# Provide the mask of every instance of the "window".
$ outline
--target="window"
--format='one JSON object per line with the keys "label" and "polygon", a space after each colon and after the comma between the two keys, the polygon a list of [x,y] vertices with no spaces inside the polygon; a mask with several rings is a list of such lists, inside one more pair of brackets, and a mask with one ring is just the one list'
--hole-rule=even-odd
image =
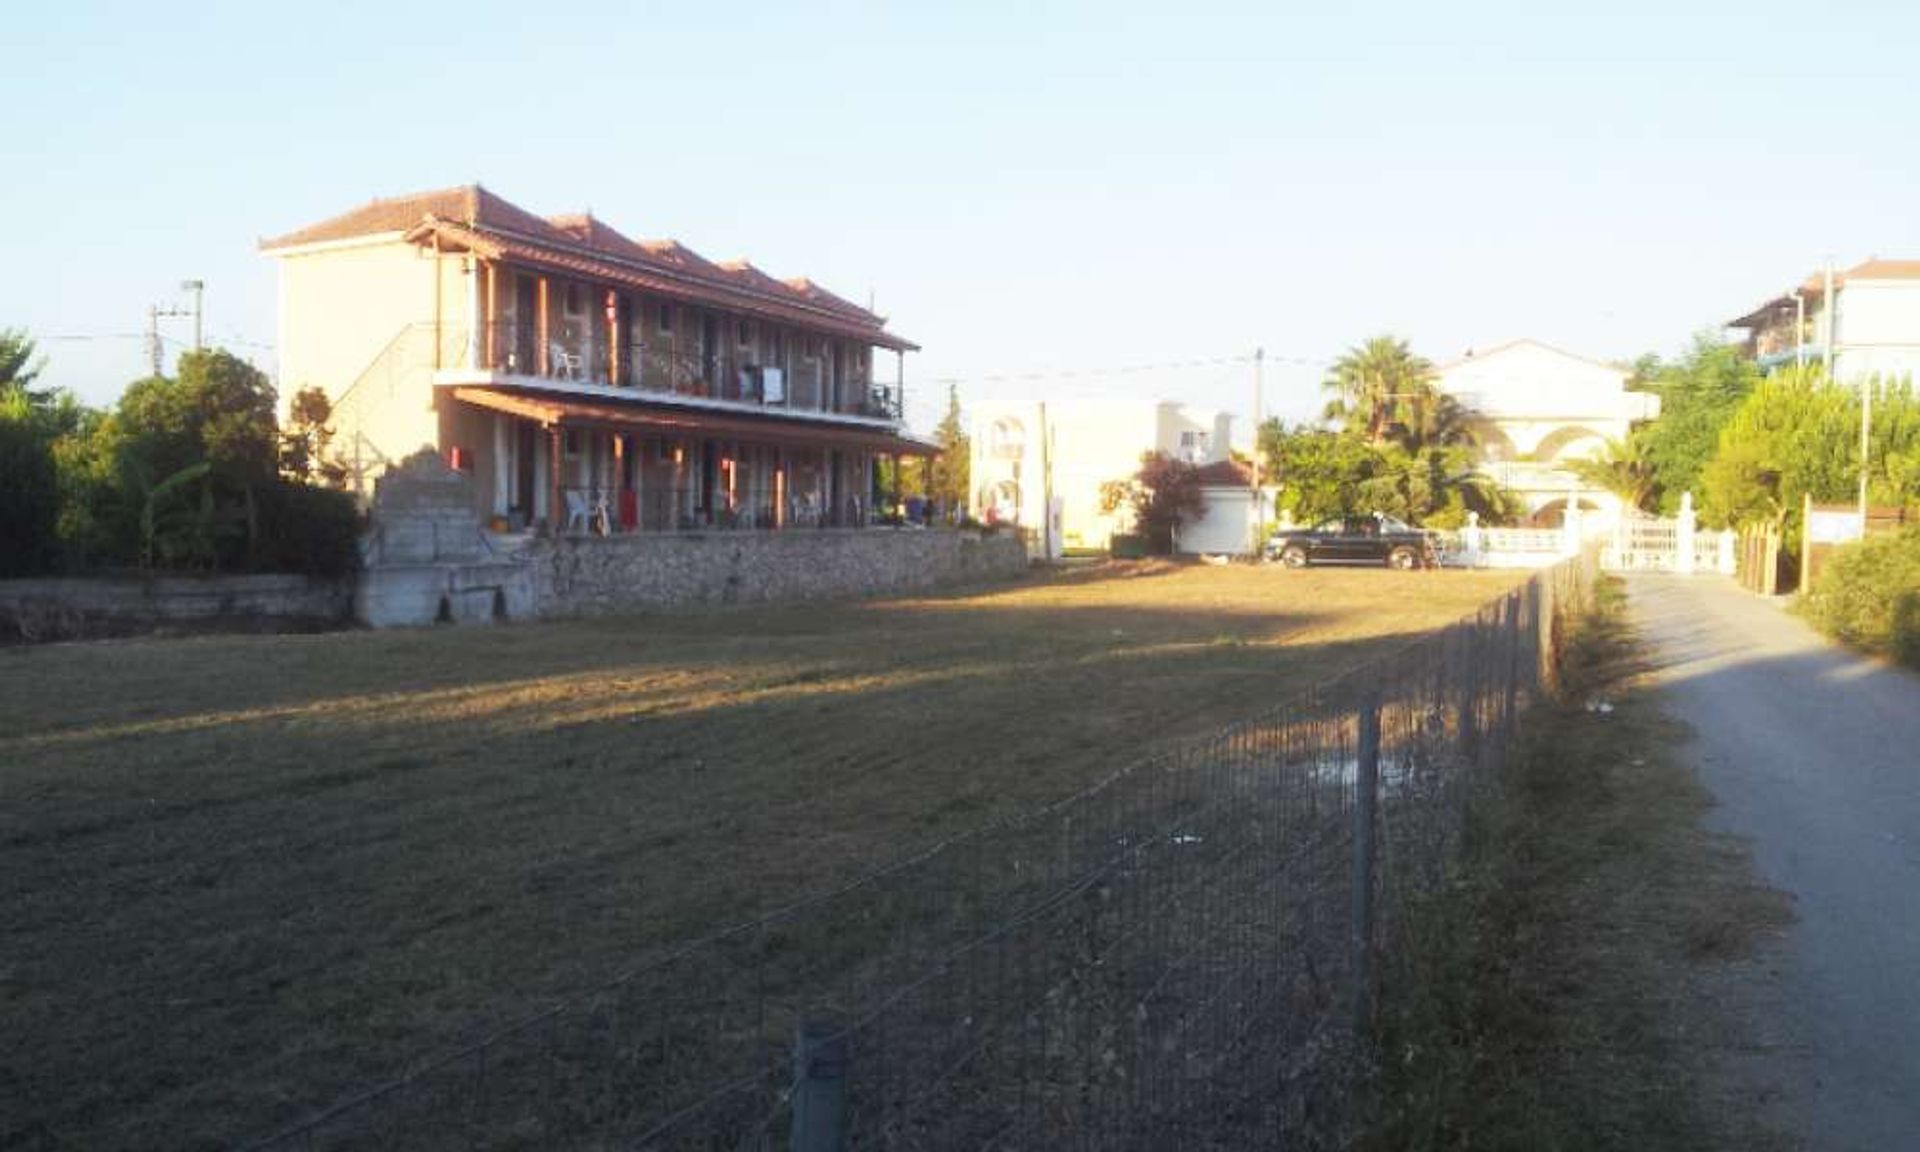
{"label": "window", "polygon": [[737,323],[737,343],[743,347],[750,346],[752,338],[751,331],[751,326],[749,322],[742,320]]}
{"label": "window", "polygon": [[569,315],[582,315],[585,310],[585,291],[577,284],[570,283],[565,287],[564,298],[564,310]]}
{"label": "window", "polygon": [[659,332],[665,334],[673,332],[672,315],[672,305],[662,302],[658,307],[657,314],[657,328]]}

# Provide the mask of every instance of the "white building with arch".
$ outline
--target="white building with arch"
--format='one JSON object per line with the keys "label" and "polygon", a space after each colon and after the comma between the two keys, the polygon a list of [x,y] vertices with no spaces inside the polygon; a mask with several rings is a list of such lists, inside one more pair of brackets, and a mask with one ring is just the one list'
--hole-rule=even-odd
{"label": "white building with arch", "polygon": [[1634,424],[1659,416],[1659,397],[1627,389],[1630,371],[1559,350],[1533,340],[1521,339],[1467,355],[1436,369],[1436,385],[1474,413],[1485,471],[1525,500],[1529,515],[1539,524],[1558,526],[1571,499],[1583,510],[1610,522],[1619,516],[1622,501],[1610,493],[1582,482],[1567,466],[1572,461],[1601,454],[1608,440],[1624,440]]}

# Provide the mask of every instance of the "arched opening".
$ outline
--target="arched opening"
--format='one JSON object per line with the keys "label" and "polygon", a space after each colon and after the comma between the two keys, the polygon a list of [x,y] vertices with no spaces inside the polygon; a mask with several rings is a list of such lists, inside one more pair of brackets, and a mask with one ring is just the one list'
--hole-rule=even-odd
{"label": "arched opening", "polygon": [[990,454],[999,459],[1019,459],[1024,455],[1025,433],[1023,424],[1017,419],[1010,417],[996,419],[990,429],[989,444]]}
{"label": "arched opening", "polygon": [[[1557,498],[1546,503],[1532,513],[1527,521],[1528,527],[1547,529],[1557,529],[1563,526],[1568,501],[1564,498]],[[1582,515],[1603,512],[1602,506],[1590,499],[1583,497],[1576,497],[1576,505]]]}
{"label": "arched opening", "polygon": [[1555,429],[1538,443],[1532,455],[1534,460],[1545,463],[1554,463],[1571,460],[1592,458],[1605,448],[1606,438],[1594,430],[1581,426],[1569,426]]}

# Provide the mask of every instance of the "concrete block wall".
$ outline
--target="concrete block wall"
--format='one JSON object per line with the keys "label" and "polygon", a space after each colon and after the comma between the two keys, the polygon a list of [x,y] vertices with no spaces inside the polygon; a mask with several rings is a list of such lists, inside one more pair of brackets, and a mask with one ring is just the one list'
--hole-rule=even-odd
{"label": "concrete block wall", "polygon": [[295,575],[257,574],[213,576],[142,576],[32,579],[0,581],[0,641],[44,641],[126,635],[162,630],[172,626],[221,629],[324,627],[346,624],[354,590],[352,579],[324,580]]}

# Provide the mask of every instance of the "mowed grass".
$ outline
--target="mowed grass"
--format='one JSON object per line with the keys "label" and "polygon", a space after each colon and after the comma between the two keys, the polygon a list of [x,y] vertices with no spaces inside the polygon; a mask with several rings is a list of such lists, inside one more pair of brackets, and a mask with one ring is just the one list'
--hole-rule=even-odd
{"label": "mowed grass", "polygon": [[1470,611],[1518,582],[1514,574],[1134,566],[1109,567],[936,597],[460,630],[124,642],[0,650],[0,1137],[87,1147],[219,1144],[267,1130],[627,967],[665,945],[765,911],[993,816],[1072,792],[1119,765],[1283,699]]}

